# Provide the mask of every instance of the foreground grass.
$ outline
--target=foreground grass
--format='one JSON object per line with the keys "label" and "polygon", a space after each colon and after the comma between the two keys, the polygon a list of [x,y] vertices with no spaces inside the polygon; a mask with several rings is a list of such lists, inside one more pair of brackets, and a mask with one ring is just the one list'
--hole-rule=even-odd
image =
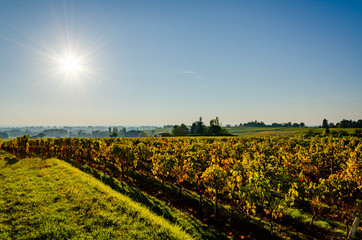
{"label": "foreground grass", "polygon": [[44,160],[39,158],[24,159],[20,160],[4,152],[0,152],[0,211],[0,239],[192,239],[189,235],[168,221],[154,214],[146,208],[128,198],[65,162],[57,159],[48,159]]}
{"label": "foreground grass", "polygon": [[[135,181],[121,181],[86,165],[80,164],[73,160],[68,158],[62,160],[64,160],[82,171],[91,175],[118,192],[130,198],[134,201],[140,203],[148,208],[157,215],[161,216],[169,221],[173,224],[180,226],[181,228],[195,239],[199,239],[220,240],[229,239],[229,237],[222,233],[212,228],[194,217],[187,211],[183,208],[178,208],[181,206],[185,207],[185,200],[191,198],[196,197],[192,194],[189,194],[188,191],[183,190],[183,200],[177,201],[178,205],[176,207],[171,203],[170,205],[170,199],[178,195],[178,189],[171,185],[166,184],[164,188],[170,190],[171,195],[160,195],[163,200],[159,199],[160,194],[156,198],[154,194],[147,194],[159,188],[159,194],[161,191],[161,183],[155,179],[146,177],[142,174],[135,173]],[[195,205],[198,206],[198,199],[197,197]],[[210,201],[210,206],[212,205]]]}

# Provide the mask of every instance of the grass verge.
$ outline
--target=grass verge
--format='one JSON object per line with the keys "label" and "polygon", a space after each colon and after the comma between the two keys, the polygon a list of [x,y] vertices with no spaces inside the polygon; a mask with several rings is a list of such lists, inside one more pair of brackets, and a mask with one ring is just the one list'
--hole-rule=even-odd
{"label": "grass verge", "polygon": [[193,239],[179,227],[156,215],[147,208],[125,196],[113,190],[96,179],[63,161],[56,159],[29,158],[20,160],[1,150],[0,155],[0,213],[0,239]]}

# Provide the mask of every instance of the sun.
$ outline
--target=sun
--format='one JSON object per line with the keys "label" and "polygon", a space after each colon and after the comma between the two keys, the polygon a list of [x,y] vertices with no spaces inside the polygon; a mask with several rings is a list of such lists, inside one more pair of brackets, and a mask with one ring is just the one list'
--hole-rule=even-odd
{"label": "sun", "polygon": [[61,71],[69,75],[73,75],[82,72],[83,68],[81,63],[81,59],[72,55],[69,55],[64,57],[59,60],[61,68]]}
{"label": "sun", "polygon": [[73,51],[66,51],[62,53],[64,54],[55,55],[53,58],[56,64],[54,71],[54,75],[59,75],[63,82],[70,84],[78,84],[84,81],[94,74],[93,70],[89,66],[89,60],[86,54]]}

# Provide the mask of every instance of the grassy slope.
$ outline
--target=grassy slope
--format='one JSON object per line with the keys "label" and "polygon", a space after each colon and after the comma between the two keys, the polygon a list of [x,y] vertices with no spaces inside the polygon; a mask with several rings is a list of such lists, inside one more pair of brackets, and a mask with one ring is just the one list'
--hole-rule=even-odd
{"label": "grassy slope", "polygon": [[168,128],[159,128],[151,130],[146,130],[142,131],[145,132],[148,136],[152,136],[157,135],[163,133],[170,133],[172,132],[172,128],[166,127]]}
{"label": "grassy slope", "polygon": [[[304,135],[311,131],[314,133],[324,134],[322,133],[326,130],[322,128],[312,127],[295,128],[283,127],[247,127],[242,126],[240,127],[235,127],[225,128],[232,134],[242,136],[280,136],[278,135],[287,136],[293,136]],[[344,131],[350,134],[354,134],[355,128],[333,128],[329,130],[332,132],[339,132]]]}
{"label": "grassy slope", "polygon": [[0,152],[0,211],[0,239],[104,239],[191,239],[191,237],[177,227],[121,194],[116,192],[107,186],[63,161],[56,159],[48,159],[44,160],[37,158],[19,160],[4,152]]}
{"label": "grassy slope", "polygon": [[[310,131],[321,134],[324,132],[324,128],[312,127],[295,128],[289,127],[291,128],[285,127],[256,127],[239,126],[235,127],[228,127],[226,128],[231,134],[241,136],[277,136],[281,135],[286,136],[291,136],[304,135]],[[143,131],[150,136],[157,134],[164,133],[171,133],[172,128],[161,128],[153,130],[155,131],[149,130]],[[355,128],[333,128],[329,131],[337,132],[344,131],[350,134],[354,134]]]}
{"label": "grassy slope", "polygon": [[[315,131],[319,129],[317,128],[296,128],[268,127],[247,127],[241,126],[243,127],[231,127],[226,129],[232,134],[242,136],[258,136],[262,135],[266,136],[281,135],[296,135],[308,132],[310,130],[308,129],[312,129]],[[323,131],[322,129],[321,132]]]}

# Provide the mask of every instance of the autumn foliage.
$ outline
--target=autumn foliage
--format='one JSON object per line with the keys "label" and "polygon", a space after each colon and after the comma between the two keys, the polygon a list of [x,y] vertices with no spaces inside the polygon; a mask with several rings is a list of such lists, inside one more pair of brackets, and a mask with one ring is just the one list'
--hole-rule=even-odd
{"label": "autumn foliage", "polygon": [[362,142],[360,138],[350,137],[337,138],[325,137],[304,138],[298,137],[255,137],[251,138],[229,137],[138,138],[105,138],[101,139],[79,138],[52,138],[31,140],[26,136],[3,142],[0,148],[22,157],[34,155],[44,157],[55,157],[72,158],[80,163],[89,165],[113,176],[128,178],[133,177],[136,172],[141,172],[160,180],[164,184],[173,184],[179,188],[180,192],[184,186],[200,195],[200,202],[203,197],[214,201],[214,215],[217,215],[218,202],[222,201],[230,205],[236,210],[252,215],[263,214],[271,219],[276,219],[282,216],[282,209],[293,205],[297,202],[307,202],[316,213],[321,205],[328,205],[341,218],[350,218],[349,210],[353,208],[356,200],[362,198]]}

